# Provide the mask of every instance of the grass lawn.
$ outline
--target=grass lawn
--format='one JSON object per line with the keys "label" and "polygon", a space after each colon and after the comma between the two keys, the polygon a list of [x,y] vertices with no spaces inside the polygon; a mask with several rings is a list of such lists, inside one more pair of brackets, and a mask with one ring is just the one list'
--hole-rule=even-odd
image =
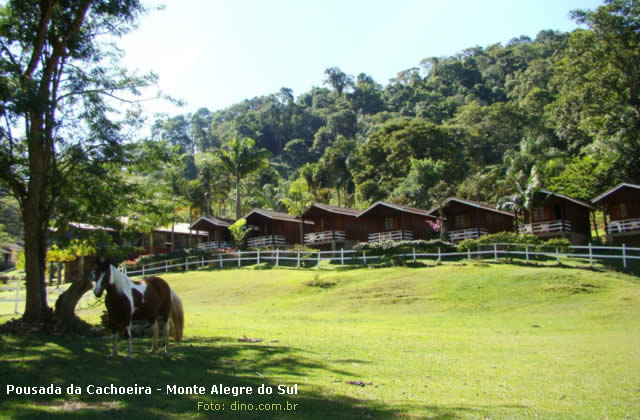
{"label": "grass lawn", "polygon": [[[134,361],[107,360],[111,340],[99,337],[4,336],[0,338],[0,418],[79,418],[83,417],[164,418],[458,418],[640,418],[640,278],[619,273],[560,267],[532,267],[494,263],[461,263],[432,267],[410,268],[313,269],[307,270],[285,269],[256,270],[251,267],[164,275],[183,300],[186,310],[185,340],[173,347],[171,360],[146,353],[150,339],[134,339]],[[87,395],[88,385],[106,386],[150,386],[153,395]],[[63,395],[7,395],[7,384],[27,386],[60,385]],[[253,395],[210,395],[212,385],[251,387]],[[206,387],[206,395],[167,395],[167,385]],[[103,305],[79,311],[83,318],[97,324]],[[66,387],[72,384],[81,388],[82,395],[66,395]],[[219,404],[216,410],[198,410],[198,402]],[[297,394],[278,395],[278,384],[291,392],[297,384]],[[274,389],[271,395],[255,394],[261,385]],[[243,337],[264,339],[256,343],[237,341]],[[232,410],[244,404],[245,411]],[[127,346],[121,341],[121,354]]]}

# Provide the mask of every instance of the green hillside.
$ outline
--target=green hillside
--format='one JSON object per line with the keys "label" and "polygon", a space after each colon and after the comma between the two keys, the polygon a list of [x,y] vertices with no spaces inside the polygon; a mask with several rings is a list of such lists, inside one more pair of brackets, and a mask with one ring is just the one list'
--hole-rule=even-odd
{"label": "green hillside", "polygon": [[[47,344],[29,338],[3,337],[0,346],[0,373],[7,384],[94,384],[147,385],[164,389],[149,396],[118,397],[87,395],[76,397],[11,397],[0,402],[0,417],[29,418],[47,413],[51,417],[105,416],[164,417],[238,416],[242,418],[291,418],[290,411],[231,412],[233,402],[257,405],[261,403],[298,404],[295,417],[306,418],[637,418],[640,414],[640,279],[622,274],[557,267],[547,268],[474,263],[433,267],[338,270],[253,269],[248,268],[166,275],[167,279],[183,299],[186,310],[186,340],[174,347],[171,362],[145,353],[149,339],[135,339],[135,360],[129,364],[122,359],[108,362],[109,341],[101,338],[54,338]],[[247,386],[297,384],[298,395],[205,396],[164,394],[165,384]],[[224,413],[197,411],[197,401],[213,401],[225,405]],[[103,306],[81,312],[81,316],[96,322]],[[243,337],[264,339],[255,343],[237,341]],[[347,382],[360,380],[364,387]]]}

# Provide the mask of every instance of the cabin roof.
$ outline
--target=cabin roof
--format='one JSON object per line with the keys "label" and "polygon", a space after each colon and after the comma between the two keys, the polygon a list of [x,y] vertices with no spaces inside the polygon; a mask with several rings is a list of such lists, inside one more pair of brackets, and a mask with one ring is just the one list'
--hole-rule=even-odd
{"label": "cabin roof", "polygon": [[435,217],[429,214],[427,210],[405,206],[390,203],[382,201],[377,201],[367,208],[358,214],[358,217],[364,216],[364,215],[372,210],[377,207],[383,206],[403,212],[415,214],[422,216],[424,216],[435,219]]}
{"label": "cabin roof", "polygon": [[350,208],[338,207],[325,204],[313,203],[313,205],[305,212],[305,216],[309,212],[314,208],[317,208],[331,213],[340,214],[357,217],[360,212],[359,210]]}
{"label": "cabin roof", "polygon": [[213,225],[217,227],[228,227],[232,225],[235,221],[231,219],[228,219],[211,216],[205,217],[203,216],[198,219],[189,226],[190,229],[195,230],[195,226],[202,222],[208,223]]}
{"label": "cabin roof", "polygon": [[[254,209],[244,216],[245,219],[249,217],[253,214],[257,214],[270,219],[275,220],[279,220],[288,222],[292,222],[299,223],[300,219],[292,215],[285,213],[277,212],[270,210],[258,209]],[[305,221],[306,224],[313,224],[313,221]]]}
{"label": "cabin roof", "polygon": [[69,226],[70,226],[76,229],[87,230],[100,230],[110,232],[116,232],[116,230],[112,228],[96,225],[83,223],[73,222],[69,222]]}
{"label": "cabin roof", "polygon": [[595,204],[608,196],[621,189],[626,187],[640,190],[640,185],[628,183],[621,183],[616,186],[606,191],[593,199],[592,198],[592,202]]}
{"label": "cabin roof", "polygon": [[[451,198],[447,198],[443,204],[445,206],[451,202],[457,202],[474,207],[493,212],[509,216],[514,218],[514,214],[511,212],[500,210],[490,206],[483,204],[467,200],[465,200],[453,197],[449,197]],[[439,211],[439,207],[433,207],[429,212],[430,215],[433,215],[434,213]]]}
{"label": "cabin roof", "polygon": [[206,234],[194,230],[190,230],[190,223],[176,223],[173,227],[171,225],[164,227],[154,228],[153,231],[156,232],[176,233],[181,234],[196,234],[202,236],[206,236]]}
{"label": "cabin roof", "polygon": [[588,203],[582,201],[559,193],[548,190],[540,189],[539,192],[548,195],[556,196],[572,202],[581,206],[583,206],[591,210],[594,210],[593,206]]}

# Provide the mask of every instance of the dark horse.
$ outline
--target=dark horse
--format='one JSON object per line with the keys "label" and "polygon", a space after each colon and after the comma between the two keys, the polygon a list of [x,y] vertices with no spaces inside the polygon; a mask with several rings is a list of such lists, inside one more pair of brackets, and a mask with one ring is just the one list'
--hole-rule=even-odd
{"label": "dark horse", "polygon": [[153,337],[151,352],[158,350],[158,316],[164,321],[165,355],[168,355],[169,345],[169,318],[173,324],[174,339],[179,342],[182,338],[184,323],[184,317],[182,303],[180,299],[164,280],[158,277],[146,277],[143,282],[135,282],[117,269],[107,260],[100,260],[95,275],[96,281],[94,293],[99,298],[106,289],[105,303],[108,313],[109,326],[113,333],[113,349],[110,358],[116,356],[118,352],[118,337],[122,332],[128,339],[128,359],[132,358],[132,340],[131,329],[133,320],[146,320],[152,325]]}

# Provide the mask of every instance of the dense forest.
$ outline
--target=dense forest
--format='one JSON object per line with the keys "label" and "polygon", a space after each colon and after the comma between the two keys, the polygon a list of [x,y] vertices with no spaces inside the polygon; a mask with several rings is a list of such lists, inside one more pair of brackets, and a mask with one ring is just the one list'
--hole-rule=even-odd
{"label": "dense forest", "polygon": [[[378,199],[428,209],[450,195],[496,206],[524,190],[531,183],[587,201],[620,181],[640,183],[640,22],[637,2],[611,1],[594,11],[574,11],[571,17],[583,27],[567,34],[543,29],[534,39],[524,36],[514,38],[505,45],[474,46],[448,57],[426,57],[416,67],[401,71],[384,86],[365,73],[350,75],[335,67],[326,69],[318,86],[296,97],[286,86],[271,95],[252,98],[218,111],[201,108],[195,112],[158,118],[152,125],[151,138],[128,145],[128,164],[94,168],[102,181],[99,187],[75,183],[73,188],[85,188],[84,200],[70,202],[58,198],[56,222],[74,220],[119,225],[118,216],[128,216],[128,228],[142,230],[177,221],[191,221],[202,214],[234,218],[256,207],[295,212],[292,201],[314,201],[362,209]],[[105,198],[117,196],[123,200],[105,203]]]}

